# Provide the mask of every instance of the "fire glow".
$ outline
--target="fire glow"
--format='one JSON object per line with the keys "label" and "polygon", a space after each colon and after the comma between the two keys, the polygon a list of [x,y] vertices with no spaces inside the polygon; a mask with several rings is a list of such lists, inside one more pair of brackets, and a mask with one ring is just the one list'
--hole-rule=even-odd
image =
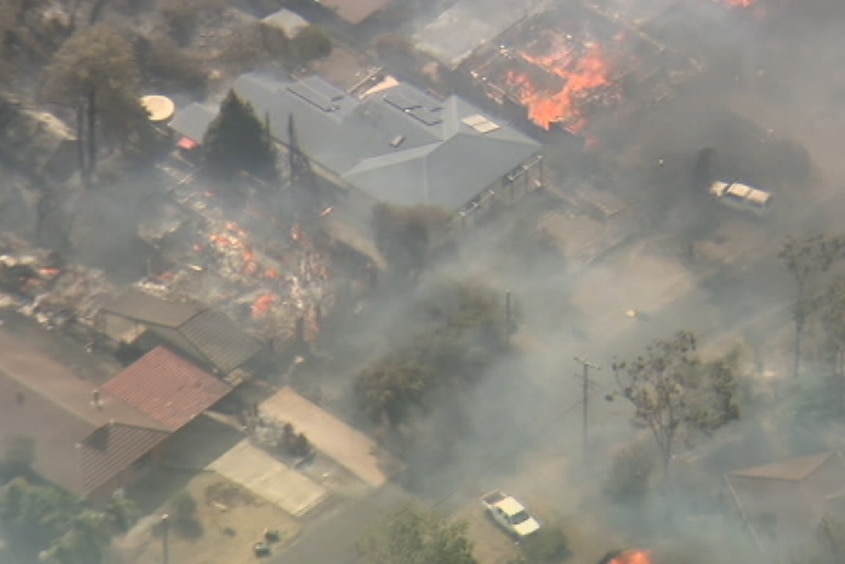
{"label": "fire glow", "polygon": [[643,550],[630,550],[622,553],[609,562],[609,564],[653,564],[651,551]]}
{"label": "fire glow", "polygon": [[550,130],[553,124],[562,123],[570,131],[577,134],[582,132],[587,124],[581,108],[583,101],[596,91],[609,85],[609,66],[605,60],[603,50],[599,44],[587,44],[582,54],[559,39],[553,41],[554,49],[550,55],[534,56],[524,52],[519,53],[522,59],[548,73],[555,75],[563,80],[563,87],[556,92],[535,86],[528,74],[515,70],[510,71],[507,76],[507,83],[517,89],[520,103],[527,107],[529,119],[545,130]]}

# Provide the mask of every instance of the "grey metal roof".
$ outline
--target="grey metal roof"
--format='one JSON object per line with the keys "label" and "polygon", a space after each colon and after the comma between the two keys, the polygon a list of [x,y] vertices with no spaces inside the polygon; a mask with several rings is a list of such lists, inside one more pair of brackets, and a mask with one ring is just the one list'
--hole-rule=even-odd
{"label": "grey metal roof", "polygon": [[179,328],[178,332],[199,354],[200,360],[204,360],[225,375],[241,366],[261,351],[263,344],[245,332],[232,320],[226,315],[221,312],[213,310],[206,310],[195,316]]}
{"label": "grey metal roof", "polygon": [[167,301],[134,288],[130,288],[116,300],[103,307],[103,311],[133,320],[145,325],[161,340],[225,374],[243,365],[262,349],[262,343],[244,331],[228,316],[219,311],[204,309],[192,304]]}
{"label": "grey metal roof", "polygon": [[170,128],[181,136],[186,137],[198,143],[202,142],[204,135],[210,124],[216,116],[216,111],[198,103],[192,103],[183,109],[177,111],[176,115],[169,125]]}
{"label": "grey metal roof", "polygon": [[135,288],[130,288],[120,296],[103,307],[103,311],[142,323],[177,328],[195,316],[200,312],[200,308],[192,304],[167,301],[143,292]]}
{"label": "grey metal roof", "polygon": [[288,118],[294,116],[300,147],[316,164],[380,201],[404,205],[424,204],[441,206],[456,212],[496,181],[539,151],[540,145],[529,137],[500,122],[490,131],[483,133],[462,121],[482,114],[477,108],[454,96],[442,101],[406,84],[401,84],[359,100],[316,76],[293,82],[251,73],[240,76],[233,88],[237,94],[251,103],[258,116],[269,121],[272,136],[280,143],[288,144]]}
{"label": "grey metal roof", "polygon": [[455,68],[470,56],[475,49],[492,41],[502,33],[528,15],[538,2],[531,0],[459,0],[455,4],[440,14],[438,18],[421,29],[414,37],[415,46],[420,50],[430,55],[449,68]]}

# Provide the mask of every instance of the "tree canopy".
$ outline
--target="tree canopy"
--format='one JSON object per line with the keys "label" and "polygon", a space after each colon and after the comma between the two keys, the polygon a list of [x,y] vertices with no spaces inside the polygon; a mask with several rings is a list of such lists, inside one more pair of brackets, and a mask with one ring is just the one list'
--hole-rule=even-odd
{"label": "tree canopy", "polygon": [[678,440],[683,433],[710,432],[739,417],[739,409],[737,404],[738,382],[737,354],[733,353],[713,362],[703,363],[697,355],[697,343],[694,334],[681,330],[670,339],[655,341],[647,347],[645,353],[632,361],[613,364],[613,370],[620,388],[620,394],[635,407],[633,422],[649,429],[661,454],[664,468],[667,472]]}
{"label": "tree canopy", "polygon": [[137,516],[137,509],[130,500],[115,495],[103,508],[95,509],[84,504],[81,500],[50,485],[31,484],[21,477],[4,486],[0,500],[0,523],[7,533],[6,537],[11,547],[18,553],[31,558],[37,555],[43,561],[61,564],[95,564],[101,561],[104,549],[110,542],[114,534],[126,531]]}
{"label": "tree canopy", "polygon": [[472,544],[466,534],[466,522],[451,522],[435,511],[428,510],[413,504],[408,504],[374,525],[358,542],[358,552],[364,564],[478,564],[472,554]]}
{"label": "tree canopy", "polygon": [[355,389],[364,411],[374,420],[382,420],[392,426],[402,422],[412,407],[424,407],[436,391],[460,388],[478,379],[485,369],[506,347],[506,324],[503,300],[491,289],[453,280],[433,288],[420,301],[411,314],[427,329],[414,335],[411,339],[397,343],[394,350],[356,376]]}
{"label": "tree canopy", "polygon": [[244,171],[264,180],[271,181],[277,179],[276,151],[266,125],[258,117],[249,103],[240,99],[232,90],[222,103],[218,115],[211,123],[206,133],[203,145],[207,164],[210,172],[228,179],[232,178],[237,172]]}
{"label": "tree canopy", "polygon": [[84,99],[96,98],[96,108],[89,108],[106,131],[122,142],[126,141],[142,127],[147,127],[147,114],[140,104],[139,91],[140,75],[131,44],[125,32],[108,24],[98,24],[79,31],[64,43],[54,57],[46,72],[44,94],[49,101],[77,108]]}

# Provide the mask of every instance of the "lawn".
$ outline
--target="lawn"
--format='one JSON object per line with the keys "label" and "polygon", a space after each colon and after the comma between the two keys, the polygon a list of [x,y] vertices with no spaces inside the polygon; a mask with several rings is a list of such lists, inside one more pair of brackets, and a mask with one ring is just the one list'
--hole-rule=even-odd
{"label": "lawn", "polygon": [[[273,553],[277,552],[298,534],[300,526],[294,519],[282,510],[213,472],[202,472],[189,481],[185,489],[197,503],[194,518],[180,523],[171,516],[167,543],[170,562],[190,562],[194,564],[237,564],[257,561],[251,549],[255,542],[262,540],[265,529],[279,530],[280,541],[272,545]],[[164,541],[158,517],[173,510],[168,501],[150,517],[144,519],[124,538],[119,541],[119,550],[115,562],[139,564],[160,564],[163,560]]]}

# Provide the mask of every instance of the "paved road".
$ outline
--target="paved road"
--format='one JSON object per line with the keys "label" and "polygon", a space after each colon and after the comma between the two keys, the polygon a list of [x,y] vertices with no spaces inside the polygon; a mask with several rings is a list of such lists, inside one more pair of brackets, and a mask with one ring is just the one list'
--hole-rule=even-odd
{"label": "paved road", "polygon": [[355,551],[356,542],[374,523],[397,508],[411,497],[403,490],[394,484],[387,484],[376,491],[373,495],[358,501],[344,503],[317,517],[314,522],[308,523],[300,537],[282,553],[270,560],[274,564],[354,564],[358,562]]}

